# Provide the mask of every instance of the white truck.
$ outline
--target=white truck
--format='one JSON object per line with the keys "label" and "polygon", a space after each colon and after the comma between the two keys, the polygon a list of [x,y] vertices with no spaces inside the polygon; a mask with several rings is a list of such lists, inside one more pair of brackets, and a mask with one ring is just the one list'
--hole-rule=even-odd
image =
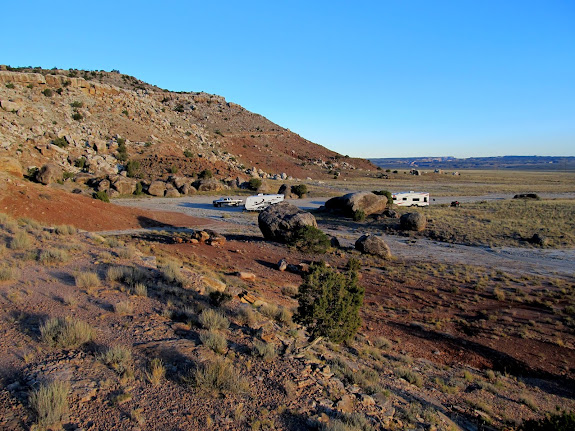
{"label": "white truck", "polygon": [[411,191],[407,192],[402,192],[392,193],[393,203],[398,206],[418,206],[420,207],[425,206],[429,206],[429,193]]}
{"label": "white truck", "polygon": [[245,205],[245,209],[249,211],[259,211],[263,210],[269,206],[283,201],[285,197],[283,194],[257,194],[259,195],[250,196],[246,198]]}
{"label": "white truck", "polygon": [[241,199],[234,199],[230,197],[224,197],[213,201],[213,206],[216,207],[229,206],[227,207],[233,206],[237,207],[241,205],[244,201]]}

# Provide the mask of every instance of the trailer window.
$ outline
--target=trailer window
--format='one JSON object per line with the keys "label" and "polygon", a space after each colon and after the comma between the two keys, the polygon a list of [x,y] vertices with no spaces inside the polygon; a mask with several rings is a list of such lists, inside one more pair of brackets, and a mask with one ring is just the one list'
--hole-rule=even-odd
{"label": "trailer window", "polygon": [[413,198],[413,201],[418,201],[421,199],[417,198]]}
{"label": "trailer window", "polygon": [[403,197],[402,199],[403,201],[407,201],[407,197]]}
{"label": "trailer window", "polygon": [[424,202],[427,202],[428,201],[427,197],[424,197]]}

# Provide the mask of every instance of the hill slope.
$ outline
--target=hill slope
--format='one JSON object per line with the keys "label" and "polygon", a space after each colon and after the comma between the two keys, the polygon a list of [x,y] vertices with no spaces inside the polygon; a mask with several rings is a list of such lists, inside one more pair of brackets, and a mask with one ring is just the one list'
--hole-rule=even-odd
{"label": "hill slope", "polygon": [[[362,159],[350,159],[309,141],[234,103],[228,102],[222,97],[201,92],[176,93],[161,89],[120,73],[68,70],[16,69],[1,66],[0,74],[0,155],[16,156],[25,168],[53,161],[66,171],[76,173],[82,170],[96,176],[116,174],[124,169],[128,160],[138,161],[141,167],[138,177],[149,180],[177,171],[180,175],[191,176],[209,168],[219,178],[242,175],[270,178],[283,173],[293,177],[329,178],[338,172],[345,176],[357,168],[375,169],[371,163]],[[126,151],[118,158],[118,147],[126,146]]]}

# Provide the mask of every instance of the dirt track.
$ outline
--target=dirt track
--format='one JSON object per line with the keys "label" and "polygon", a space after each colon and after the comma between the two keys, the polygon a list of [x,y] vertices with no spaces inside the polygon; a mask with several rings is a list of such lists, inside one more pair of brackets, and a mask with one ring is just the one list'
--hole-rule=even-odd
{"label": "dirt track", "polygon": [[[444,243],[423,239],[414,240],[399,236],[383,234],[394,256],[406,259],[452,263],[463,263],[489,267],[513,273],[553,276],[573,276],[575,272],[575,249],[531,249],[515,247],[478,247]],[[114,200],[114,204],[156,211],[177,212],[191,216],[209,219],[213,221],[205,226],[225,234],[238,233],[260,236],[261,234],[257,225],[257,214],[246,212],[239,208],[214,208],[211,203],[214,197],[208,196],[196,196],[172,199],[159,198]],[[347,228],[328,226],[322,228],[339,239],[343,246],[353,246],[356,239],[364,233],[360,224],[357,228]],[[309,198],[290,201],[303,209],[317,208],[325,202],[325,198]],[[501,199],[502,197],[492,195],[491,199]],[[478,200],[485,200],[485,196],[474,198]],[[448,200],[454,198],[442,198]]]}

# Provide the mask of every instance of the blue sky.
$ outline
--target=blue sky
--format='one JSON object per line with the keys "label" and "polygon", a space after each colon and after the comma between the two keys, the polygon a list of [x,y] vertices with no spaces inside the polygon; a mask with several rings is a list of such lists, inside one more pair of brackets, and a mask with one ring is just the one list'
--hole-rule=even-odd
{"label": "blue sky", "polygon": [[514,1],[469,0],[291,1],[102,1],[94,2],[59,2],[31,1],[9,2],[2,6],[3,36],[0,40],[0,63],[15,66],[34,66],[102,70],[116,69],[158,86],[177,91],[203,91],[219,94],[313,141],[344,154],[362,157],[532,155],[575,155],[575,2],[570,0]]}

